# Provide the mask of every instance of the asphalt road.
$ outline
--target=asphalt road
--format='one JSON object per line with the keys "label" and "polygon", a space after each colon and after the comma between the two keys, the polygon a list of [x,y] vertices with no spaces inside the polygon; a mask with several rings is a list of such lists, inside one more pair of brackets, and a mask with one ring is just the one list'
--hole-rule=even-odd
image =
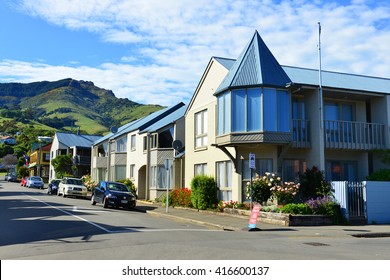
{"label": "asphalt road", "polygon": [[19,184],[0,181],[0,259],[5,260],[149,260],[249,260],[257,259],[276,260],[390,260],[390,238],[357,238],[341,236],[321,236],[305,234],[286,228],[285,232],[262,231],[256,232],[217,230],[181,221],[158,217],[145,213],[149,206],[139,206],[133,211],[118,209],[103,209],[100,205],[92,206],[88,200],[47,195],[45,190],[23,188]]}

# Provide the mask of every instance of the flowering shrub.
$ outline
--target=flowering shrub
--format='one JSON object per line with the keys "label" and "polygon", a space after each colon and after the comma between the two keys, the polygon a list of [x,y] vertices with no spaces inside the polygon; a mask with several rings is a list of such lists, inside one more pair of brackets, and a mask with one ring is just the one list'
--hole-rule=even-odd
{"label": "flowering shrub", "polygon": [[83,183],[83,184],[87,189],[89,191],[93,191],[95,187],[97,184],[96,182],[92,180],[90,175],[85,175],[81,177],[81,179]]}
{"label": "flowering shrub", "polygon": [[261,208],[261,211],[264,212],[268,212],[277,213],[281,212],[281,208],[280,208],[276,205],[271,205],[269,206],[265,206]]}
{"label": "flowering shrub", "polygon": [[332,216],[335,215],[334,211],[336,203],[328,196],[323,196],[325,197],[318,197],[315,199],[311,199],[305,202],[311,208],[313,213],[316,214]]}
{"label": "flowering shrub", "polygon": [[299,190],[300,184],[296,184],[293,182],[284,182],[283,184],[276,186],[271,187],[271,192],[273,196],[277,199],[278,204],[284,204],[293,203],[297,194]]}
{"label": "flowering shrub", "polygon": [[241,203],[237,201],[229,200],[231,201],[219,201],[218,206],[217,204],[217,209],[222,212],[224,208],[229,208],[238,209],[249,210],[250,208],[250,204],[248,203]]}
{"label": "flowering shrub", "polygon": [[[272,173],[266,172],[264,176],[256,176],[252,181],[252,200],[265,204],[269,198],[273,197],[277,199],[278,204],[285,204],[294,202],[296,196],[298,192],[300,185],[292,182],[282,182],[280,177],[276,173]],[[247,197],[250,198],[250,184],[248,181],[247,186]]]}
{"label": "flowering shrub", "polygon": [[252,194],[250,194],[250,182],[247,183],[246,188],[247,197],[250,198],[252,195],[252,200],[261,203],[265,203],[271,196],[271,188],[280,185],[281,179],[282,178],[278,177],[275,173],[272,173],[266,172],[264,176],[259,176],[257,175],[252,181]]}
{"label": "flowering shrub", "polygon": [[191,207],[192,207],[191,196],[191,190],[187,188],[183,188],[185,189],[173,189],[169,195],[170,205],[174,207],[176,206]]}

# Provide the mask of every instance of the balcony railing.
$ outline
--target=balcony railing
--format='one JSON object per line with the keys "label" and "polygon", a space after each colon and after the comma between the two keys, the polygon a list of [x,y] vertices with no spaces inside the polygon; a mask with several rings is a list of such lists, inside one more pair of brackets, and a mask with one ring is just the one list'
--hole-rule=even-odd
{"label": "balcony railing", "polygon": [[297,119],[293,119],[292,122],[293,142],[292,141],[293,147],[303,148],[307,148],[311,147],[310,134],[310,122],[307,120]]}
{"label": "balcony railing", "polygon": [[[360,122],[338,121],[325,120],[324,123],[324,134],[325,148],[338,149],[364,150],[381,149],[386,149],[385,138],[385,125],[383,124]],[[292,125],[293,141],[292,143],[293,147],[300,148],[307,148],[311,147],[310,130],[310,123],[308,120],[292,119]]]}
{"label": "balcony railing", "polygon": [[379,149],[383,149],[386,147],[385,142],[385,125],[383,124],[360,122],[338,121],[334,121],[326,120],[324,123],[325,148],[348,149],[366,150]]}

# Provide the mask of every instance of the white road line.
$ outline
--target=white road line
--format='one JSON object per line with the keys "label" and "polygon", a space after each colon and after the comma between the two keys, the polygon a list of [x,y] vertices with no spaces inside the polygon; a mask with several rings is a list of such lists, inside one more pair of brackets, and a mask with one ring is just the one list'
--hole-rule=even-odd
{"label": "white road line", "polygon": [[54,206],[50,204],[38,199],[31,196],[24,194],[34,200],[38,201],[50,207],[60,211],[68,215],[76,218],[83,221],[88,223],[108,233],[112,233],[113,232],[97,224],[87,220],[77,215],[75,215],[69,212]]}
{"label": "white road line", "polygon": [[[174,232],[184,231],[203,232],[225,232],[220,230],[198,229],[133,229],[130,227],[126,230],[115,230],[113,231],[105,228],[93,222],[89,221],[86,219],[67,211],[52,205],[46,202],[39,199],[23,193],[23,194],[32,199],[52,208],[60,211],[68,215],[76,218],[100,229],[107,233],[121,233],[135,231],[135,230],[139,232]],[[73,209],[74,212],[87,212],[82,210],[77,210],[77,206],[74,206]],[[106,211],[101,211],[97,210],[94,212],[104,212]],[[90,210],[93,211],[95,210]]]}

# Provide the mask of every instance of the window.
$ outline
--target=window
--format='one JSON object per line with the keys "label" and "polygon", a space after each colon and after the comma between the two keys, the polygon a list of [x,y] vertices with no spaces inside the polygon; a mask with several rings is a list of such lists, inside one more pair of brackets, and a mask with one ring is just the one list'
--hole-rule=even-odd
{"label": "window", "polygon": [[355,161],[326,161],[326,179],[329,181],[357,181],[358,179],[357,166],[359,164]]}
{"label": "window", "polygon": [[283,90],[278,90],[274,88],[249,88],[247,89],[238,89],[226,92],[218,96],[217,131],[218,135],[234,132],[258,132],[263,131],[290,132],[291,104],[289,91]]}
{"label": "window", "polygon": [[158,147],[161,148],[172,148],[174,130],[173,126],[163,131],[158,134]]}
{"label": "window", "polygon": [[230,91],[227,92],[218,96],[218,135],[222,135],[225,134],[230,133],[231,129],[231,95]]}
{"label": "window", "polygon": [[158,148],[157,143],[158,145],[157,138],[158,140],[158,135],[156,134],[152,134],[150,137],[150,142],[151,140],[150,147],[152,149]]}
{"label": "window", "polygon": [[347,142],[351,142],[353,138],[354,132],[354,128],[351,122],[354,121],[354,108],[352,104],[345,103],[327,102],[324,107],[325,109],[325,120],[326,136],[326,140],[330,142],[336,142],[340,141]]}
{"label": "window", "polygon": [[207,164],[205,163],[201,163],[203,164],[195,164],[194,167],[194,174],[195,176],[200,175],[206,175]]}
{"label": "window", "polygon": [[[150,180],[152,188],[161,189],[166,189],[167,187],[167,170],[166,170],[164,165],[158,165],[156,166],[151,166],[150,171]],[[168,183],[169,189],[173,189],[172,188],[173,168],[170,168],[168,176]]]}
{"label": "window", "polygon": [[135,151],[136,149],[136,135],[131,135],[131,151]]}
{"label": "window", "polygon": [[125,180],[126,178],[126,165],[116,165],[115,168],[115,180]]}
{"label": "window", "polygon": [[306,170],[306,161],[302,160],[287,159],[283,161],[283,177],[284,181],[286,181],[295,182],[299,180],[299,176],[303,174]]}
{"label": "window", "polygon": [[144,136],[143,139],[143,151],[146,151],[148,146],[147,136]]}
{"label": "window", "polygon": [[127,140],[127,136],[121,138],[116,141],[116,152],[126,152]]}
{"label": "window", "polygon": [[217,162],[216,165],[216,181],[219,192],[219,199],[222,200],[226,201],[230,201],[232,196],[232,165],[231,161],[225,161],[221,162]]}
{"label": "window", "polygon": [[207,146],[208,141],[207,132],[208,132],[207,127],[208,118],[207,114],[207,110],[205,110],[195,114],[195,148],[197,148]]}
{"label": "window", "polygon": [[130,178],[134,178],[135,176],[135,164],[131,164],[130,166],[130,170],[129,174],[130,172],[129,176]]}

